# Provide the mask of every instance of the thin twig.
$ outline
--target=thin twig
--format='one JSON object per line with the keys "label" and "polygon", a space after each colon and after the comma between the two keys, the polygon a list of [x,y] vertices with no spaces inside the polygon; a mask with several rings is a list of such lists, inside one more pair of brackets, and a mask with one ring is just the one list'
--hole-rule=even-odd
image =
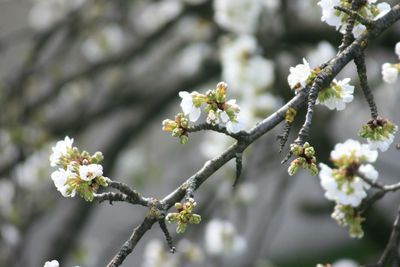
{"label": "thin twig", "polygon": [[114,181],[110,181],[109,183],[108,181],[109,186],[116,189],[120,191],[129,197],[131,201],[128,201],[135,204],[138,204],[144,206],[149,206],[150,200],[151,199],[145,198],[141,195],[141,194],[136,191],[132,189],[127,185],[121,182]]}

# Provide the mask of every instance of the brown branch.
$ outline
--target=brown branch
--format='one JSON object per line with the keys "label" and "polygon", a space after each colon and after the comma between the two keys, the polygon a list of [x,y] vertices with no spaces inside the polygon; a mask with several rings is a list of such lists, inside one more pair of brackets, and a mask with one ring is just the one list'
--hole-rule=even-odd
{"label": "brown branch", "polygon": [[[185,196],[189,187],[192,194],[215,172],[238,154],[243,152],[249,145],[269,131],[284,120],[286,112],[289,108],[297,109],[303,105],[309,96],[308,90],[303,90],[277,111],[265,119],[255,126],[249,131],[246,139],[237,142],[228,148],[225,152],[211,160],[207,161],[202,168],[188,179],[171,193],[161,200],[160,202],[164,210],[171,208],[176,202],[180,202]],[[356,57],[359,52],[365,48],[365,42],[378,36],[395,22],[400,19],[400,4],[398,4],[386,15],[375,22],[373,29],[365,33],[357,40],[356,40],[342,52],[328,62],[319,78],[318,83],[322,85],[328,83],[352,60]],[[152,226],[156,222],[155,218],[146,217],[142,223],[134,230],[131,237],[126,242],[107,266],[112,267],[119,266],[124,260],[133,250],[141,238]]]}
{"label": "brown branch", "polygon": [[400,208],[399,206],[397,215],[393,225],[392,231],[388,242],[380,258],[376,264],[371,264],[367,266],[369,267],[385,267],[386,265],[392,258],[397,257],[397,251],[399,246],[400,228]]}

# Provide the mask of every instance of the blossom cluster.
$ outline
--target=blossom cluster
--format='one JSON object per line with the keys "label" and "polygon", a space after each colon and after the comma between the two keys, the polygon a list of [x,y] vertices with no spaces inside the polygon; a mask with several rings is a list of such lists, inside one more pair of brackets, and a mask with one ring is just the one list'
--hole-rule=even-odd
{"label": "blossom cluster", "polygon": [[193,213],[193,209],[197,204],[192,197],[188,199],[183,204],[181,203],[175,203],[175,207],[178,211],[174,213],[170,213],[166,216],[166,220],[170,223],[177,223],[177,226],[176,231],[179,235],[179,233],[183,233],[186,231],[187,225],[188,223],[193,224],[199,224],[201,221],[201,216]]}
{"label": "blossom cluster", "polygon": [[394,124],[387,119],[380,117],[375,118],[377,119],[372,119],[362,126],[362,128],[359,133],[361,137],[366,139],[371,149],[379,149],[383,152],[387,150],[394,141],[394,134],[398,131],[398,126]]}
{"label": "blossom cluster", "polygon": [[313,147],[307,142],[303,144],[305,145],[291,144],[291,151],[297,158],[291,162],[290,167],[289,165],[288,172],[290,176],[294,175],[298,170],[301,167],[305,169],[308,169],[311,175],[313,176],[317,174],[318,173],[318,169],[316,163],[315,151]]}
{"label": "blossom cluster", "polygon": [[189,264],[193,264],[196,266],[201,266],[205,259],[204,253],[201,247],[187,239],[181,239],[177,244],[177,249],[176,253],[172,254],[167,251],[164,244],[160,239],[153,239],[148,242],[146,246],[143,254],[143,258],[142,262],[140,266],[145,267],[174,267],[181,266]]}
{"label": "blossom cluster", "polygon": [[[382,71],[381,71],[383,79],[386,83],[392,84],[396,82],[398,78],[400,70],[400,63],[384,63],[382,66]],[[400,42],[398,42],[395,47],[395,51],[400,61]]]}
{"label": "blossom cluster", "polygon": [[238,235],[237,230],[233,224],[229,221],[217,219],[213,219],[208,223],[206,227],[205,240],[205,244],[207,251],[210,255],[226,255],[224,256],[237,255],[243,253],[247,248],[247,243],[244,237]]}
{"label": "blossom cluster", "polygon": [[[322,8],[322,15],[321,20],[326,22],[328,25],[333,26],[338,30],[344,34],[348,21],[349,15],[334,8],[339,6],[344,8],[351,9],[351,1],[343,0],[322,0],[317,3]],[[365,1],[362,1],[358,10],[357,11],[360,15],[367,19],[372,20],[376,20],[380,18],[390,11],[391,8],[389,4],[384,2],[380,3],[377,3],[377,0],[369,0]],[[354,37],[357,38],[366,30],[366,26],[357,21],[356,21],[353,28],[352,32]]]}
{"label": "blossom cluster", "polygon": [[233,32],[241,34],[246,33],[252,33],[255,31],[259,16],[261,12],[262,6],[262,0],[244,0],[240,1],[222,0],[215,0],[214,3],[215,17],[215,21],[223,28]]}
{"label": "blossom cluster", "polygon": [[87,201],[92,201],[94,197],[94,193],[96,193],[100,186],[108,186],[109,178],[103,176],[103,168],[100,164],[103,159],[103,156],[101,152],[97,152],[93,155],[91,155],[86,151],[80,152],[78,148],[72,146],[74,140],[67,136],[64,140],[58,141],[52,149],[52,153],[50,156],[50,165],[53,167],[57,167],[59,168],[50,175],[58,191],[65,197],[73,197],[77,194],[79,195]]}
{"label": "blossom cluster", "polygon": [[182,90],[179,95],[182,99],[180,106],[181,106],[183,113],[179,113],[174,120],[167,119],[162,122],[163,130],[166,131],[171,132],[172,136],[180,138],[181,143],[184,144],[188,142],[188,133],[189,121],[196,122],[200,117],[202,107],[207,116],[206,122],[209,124],[215,125],[221,122],[225,124],[227,130],[232,133],[237,133],[243,129],[243,124],[239,115],[240,108],[236,103],[236,99],[226,100],[226,92],[228,87],[225,82],[219,82],[214,90],[208,90],[204,95],[195,91],[191,93]]}
{"label": "blossom cluster", "polygon": [[[338,80],[334,79],[329,86],[322,89],[319,93],[317,98],[316,103],[324,105],[332,110],[343,110],[347,104],[353,100],[354,86],[349,84],[351,78],[346,78],[342,80]],[[289,69],[288,82],[289,85],[296,95],[301,89],[311,85],[316,76],[320,70],[319,68],[311,68],[307,60],[303,57],[303,64],[299,64]]]}
{"label": "blossom cluster", "polygon": [[378,173],[374,167],[370,164],[376,161],[379,153],[375,150],[371,150],[367,144],[361,144],[357,141],[350,139],[342,143],[336,144],[335,149],[330,153],[330,158],[334,166],[333,168],[321,163],[319,176],[321,185],[325,191],[325,198],[333,201],[337,204],[334,212],[332,216],[340,226],[349,226],[349,233],[351,237],[362,237],[362,230],[361,226],[362,218],[354,209],[360,205],[362,201],[367,195],[366,191],[371,187],[365,180],[366,178],[370,182],[375,182],[378,178]]}

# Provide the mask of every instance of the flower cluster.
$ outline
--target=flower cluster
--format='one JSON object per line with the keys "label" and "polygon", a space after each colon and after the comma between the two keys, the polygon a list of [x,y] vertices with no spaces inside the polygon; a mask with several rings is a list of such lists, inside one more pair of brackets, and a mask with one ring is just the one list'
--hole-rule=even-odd
{"label": "flower cluster", "polygon": [[[224,123],[228,131],[232,133],[237,133],[243,129],[243,123],[240,116],[239,117],[240,108],[236,103],[236,99],[226,100],[226,96],[227,84],[223,82],[219,82],[214,90],[208,90],[205,95],[195,91],[191,93],[182,90],[179,95],[182,99],[180,106],[181,106],[183,113],[180,113],[176,116],[174,121],[169,119],[163,120],[163,130],[171,132],[173,137],[179,137],[182,144],[188,143],[188,134],[187,130],[189,126],[189,119],[190,121],[194,122],[198,120],[201,114],[201,107],[207,114],[206,122],[213,125],[219,124],[220,122]],[[189,116],[188,120],[185,116]]]}
{"label": "flower cluster", "polygon": [[214,3],[215,16],[215,20],[217,24],[226,29],[238,33],[253,33],[256,29],[258,18],[261,12],[262,6],[262,1],[258,0],[244,0],[240,1],[222,0],[215,0]]}
{"label": "flower cluster", "polygon": [[188,136],[187,129],[189,125],[189,121],[188,120],[183,113],[179,113],[175,116],[175,120],[173,120],[167,119],[162,122],[163,127],[162,130],[164,131],[171,132],[172,136],[174,137],[178,137],[180,140],[181,144],[186,144],[188,141]]}
{"label": "flower cluster", "polygon": [[383,152],[387,150],[390,146],[394,140],[394,134],[398,131],[398,126],[394,124],[387,119],[380,117],[375,118],[377,119],[372,119],[365,124],[360,131],[359,134],[362,138],[366,138],[371,149],[375,149],[373,150],[379,149]]}
{"label": "flower cluster", "polygon": [[335,167],[333,169],[322,163],[320,165],[321,170],[320,173],[321,186],[326,190],[325,197],[330,200],[332,200],[341,205],[350,205],[356,208],[361,203],[362,199],[366,197],[365,189],[369,189],[369,185],[358,176],[361,174],[366,178],[373,182],[378,178],[378,173],[371,164],[362,164],[365,163],[372,163],[376,161],[379,152],[370,149],[368,145],[364,144],[361,144],[357,141],[350,139],[345,142],[337,144],[331,154],[331,160]]}
{"label": "flower cluster", "polygon": [[199,224],[201,221],[201,216],[197,214],[192,213],[194,208],[197,204],[194,200],[193,198],[188,198],[186,202],[182,203],[175,203],[175,208],[176,208],[178,212],[174,213],[170,213],[166,216],[166,220],[170,223],[174,223],[173,222],[177,223],[176,233],[183,233],[186,231],[187,225],[188,223],[195,224]]}
{"label": "flower cluster", "polygon": [[[386,83],[392,84],[396,82],[398,78],[400,71],[400,63],[395,64],[389,63],[384,63],[382,66],[382,71],[381,71],[383,79]],[[400,60],[400,42],[398,42],[395,47],[395,52],[399,58]]]}
{"label": "flower cluster", "polygon": [[[333,26],[338,30],[339,30],[344,34],[346,27],[349,16],[345,13],[335,9],[335,7],[339,6],[344,8],[351,9],[351,2],[346,0],[322,0],[317,3],[322,8],[322,15],[321,20],[326,22],[328,25]],[[390,11],[391,8],[389,4],[384,2],[382,3],[377,3],[377,0],[368,0],[363,2],[357,11],[360,15],[367,19],[376,20],[380,18]],[[356,21],[352,32],[354,37],[357,38],[366,30],[366,26]]]}
{"label": "flower cluster", "polygon": [[338,224],[339,225],[343,227],[348,227],[348,232],[350,237],[353,238],[362,238],[364,234],[361,224],[365,220],[352,206],[348,205],[343,205],[337,204],[334,209],[334,211],[331,216]]}
{"label": "flower cluster", "polygon": [[321,104],[326,106],[331,110],[335,109],[339,111],[345,109],[346,103],[350,103],[353,99],[354,86],[349,84],[351,78],[347,78],[338,82],[335,78],[329,87],[325,88],[319,92],[318,97],[316,101],[317,104]]}
{"label": "flower cluster", "polygon": [[[341,110],[345,109],[346,103],[350,103],[353,99],[354,86],[349,84],[351,78],[346,78],[346,79],[338,81],[335,78],[330,85],[319,92],[318,97],[315,103],[324,105],[332,110],[334,109]],[[303,64],[299,64],[294,67],[290,67],[290,73],[288,76],[288,83],[292,90],[297,94],[300,90],[309,85],[310,85],[320,70],[319,68],[312,69],[309,64],[307,60],[303,57]]]}
{"label": "flower cluster", "polygon": [[302,146],[302,145],[295,144],[291,144],[291,151],[297,158],[291,162],[290,167],[289,165],[288,171],[289,175],[293,176],[298,170],[301,167],[305,169],[308,169],[311,175],[313,176],[317,174],[318,173],[318,169],[316,163],[315,151],[313,147],[307,142]]}
{"label": "flower cluster", "polygon": [[363,179],[367,179],[371,182],[375,182],[378,178],[378,173],[370,163],[376,162],[378,152],[370,149],[367,144],[361,144],[357,141],[349,139],[343,143],[337,144],[329,156],[335,168],[332,168],[320,162],[320,181],[321,185],[325,191],[325,197],[330,200],[335,201],[337,205],[332,216],[340,225],[349,227],[349,233],[351,237],[362,237],[362,232],[361,223],[363,220],[358,213],[355,212],[354,208],[359,206],[364,198],[367,196],[366,190],[371,186]]}
{"label": "flower cluster", "polygon": [[94,197],[94,194],[100,186],[107,186],[108,184],[109,178],[103,176],[103,167],[99,164],[103,160],[103,156],[101,152],[97,152],[93,155],[91,155],[86,151],[80,152],[78,148],[72,146],[74,140],[67,137],[62,141],[58,141],[52,149],[52,153],[50,156],[50,165],[53,167],[60,167],[50,175],[58,191],[65,197],[73,197],[77,194],[79,195],[87,201],[92,201]]}
{"label": "flower cluster", "polygon": [[237,255],[243,253],[247,247],[247,243],[243,236],[238,235],[237,231],[234,225],[229,221],[222,220],[218,219],[214,219],[207,224],[205,236],[205,245],[207,252],[211,255],[219,255],[230,256]]}

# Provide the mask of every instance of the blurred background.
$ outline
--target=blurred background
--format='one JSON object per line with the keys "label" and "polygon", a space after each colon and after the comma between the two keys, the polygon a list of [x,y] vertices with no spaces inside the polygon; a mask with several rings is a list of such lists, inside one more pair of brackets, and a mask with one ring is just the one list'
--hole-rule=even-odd
{"label": "blurred background", "polygon": [[[294,96],[287,84],[288,67],[301,63],[304,56],[313,68],[334,56],[341,39],[339,33],[321,21],[321,11],[316,0],[161,0],[0,0],[0,266],[42,267],[46,260],[56,259],[64,266],[104,267],[144,217],[147,209],[123,203],[87,203],[79,198],[63,198],[56,190],[50,176],[52,171],[48,159],[52,146],[67,135],[75,139],[75,145],[92,153],[102,151],[105,157],[104,168],[106,176],[127,183],[146,196],[162,198],[200,168],[205,161],[221,153],[234,140],[216,133],[193,133],[187,145],[180,145],[178,139],[161,130],[161,120],[173,117],[180,109],[178,92],[183,90],[204,92],[223,80],[229,84],[228,98],[236,98],[249,128]],[[301,267],[348,259],[360,264],[374,261],[380,254],[388,239],[399,198],[396,194],[388,195],[370,210],[364,225],[365,235],[362,240],[350,240],[346,230],[329,217],[334,205],[325,199],[318,179],[303,172],[293,178],[287,175],[287,166],[278,164],[286,154],[287,146],[281,155],[276,138],[284,129],[280,125],[249,147],[244,156],[244,170],[240,183],[234,192],[231,186],[235,173],[233,164],[228,164],[212,176],[196,193],[197,211],[204,219],[199,226],[190,226],[184,235],[173,235],[179,252],[170,255],[161,230],[157,226],[148,232],[122,266],[156,267],[207,266]],[[369,119],[369,111],[359,87],[354,65],[350,64],[339,74],[339,78],[350,77],[356,87],[355,100],[342,112],[333,112],[321,106],[317,107],[310,140],[317,150],[317,159],[328,164],[329,154],[335,143],[357,138],[358,129]],[[368,76],[381,114],[399,125],[399,82],[389,86],[381,81],[381,65],[385,62],[399,62],[393,50],[400,37],[400,25],[396,24],[367,49]],[[399,180],[399,154],[393,148],[381,154],[376,165],[383,183],[393,183]],[[298,115],[289,142],[293,140],[303,120],[304,110]],[[168,228],[174,233],[175,225]]]}

